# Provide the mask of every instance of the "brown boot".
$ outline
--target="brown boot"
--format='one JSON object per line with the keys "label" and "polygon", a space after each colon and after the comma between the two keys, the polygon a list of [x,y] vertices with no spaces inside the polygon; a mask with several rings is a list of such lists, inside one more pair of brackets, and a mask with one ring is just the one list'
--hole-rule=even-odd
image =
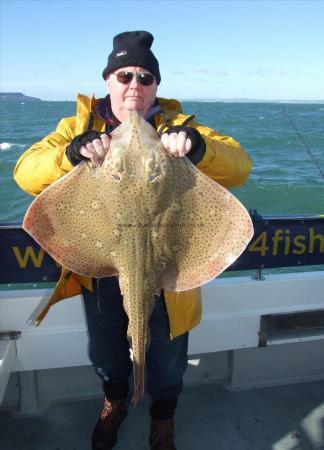
{"label": "brown boot", "polygon": [[151,450],[176,450],[174,442],[174,420],[172,417],[171,419],[161,420],[152,420],[151,424],[150,437],[149,441],[150,441]]}
{"label": "brown boot", "polygon": [[127,415],[127,404],[125,400],[114,400],[108,401],[105,397],[104,407],[92,433],[92,450],[109,450],[113,448],[117,440],[117,433],[120,425]]}

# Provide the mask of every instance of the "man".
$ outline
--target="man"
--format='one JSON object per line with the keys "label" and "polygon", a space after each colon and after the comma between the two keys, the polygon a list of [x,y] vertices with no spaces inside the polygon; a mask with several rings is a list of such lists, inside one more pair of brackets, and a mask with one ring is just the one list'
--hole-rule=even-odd
{"label": "man", "polygon": [[[245,182],[251,169],[251,161],[237,142],[193,121],[193,116],[183,115],[179,102],[155,97],[161,80],[158,62],[151,50],[153,36],[146,31],[124,32],[114,37],[112,52],[103,75],[109,94],[103,100],[78,96],[77,116],[62,119],[55,131],[25,152],[18,161],[14,173],[15,178],[20,187],[31,194],[36,195],[83,160],[91,161],[95,166],[101,163],[109,150],[111,131],[129,117],[130,111],[136,109],[161,135],[161,140],[166,152],[175,157],[188,157],[197,168],[227,188],[237,186]],[[105,396],[103,409],[92,435],[92,450],[110,449],[116,444],[118,428],[127,415],[128,380],[132,369],[126,332],[128,320],[123,308],[123,303],[117,277],[93,280],[64,271],[49,306],[64,297],[74,295],[82,290],[89,336],[89,354],[98,375],[102,378]],[[187,365],[188,331],[199,323],[201,315],[199,288],[188,292],[174,293],[166,292],[157,297],[150,321],[151,342],[146,356],[147,380],[146,387],[152,399],[150,440],[151,450],[175,450],[173,417],[176,409],[178,396],[182,389],[182,378]],[[38,317],[41,321],[47,310]]]}

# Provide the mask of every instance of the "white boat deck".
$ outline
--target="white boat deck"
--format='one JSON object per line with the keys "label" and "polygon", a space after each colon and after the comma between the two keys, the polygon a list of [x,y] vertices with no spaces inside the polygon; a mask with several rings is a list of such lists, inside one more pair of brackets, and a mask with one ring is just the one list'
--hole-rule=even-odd
{"label": "white boat deck", "polygon": [[[324,272],[318,272],[272,275],[266,276],[265,281],[256,281],[248,277],[218,279],[202,287],[204,313],[202,323],[190,333],[190,362],[185,378],[185,389],[179,401],[176,417],[176,443],[179,450],[324,450]],[[0,329],[21,333],[19,339],[3,343],[0,349],[0,434],[0,450],[90,450],[90,434],[102,406],[102,395],[99,381],[93,373],[87,353],[87,336],[81,298],[67,300],[54,306],[39,328],[27,326],[26,320],[47,291],[0,291]],[[148,450],[149,414],[149,400],[147,396],[136,409],[131,408],[127,419],[122,426],[116,450]],[[279,316],[279,329],[268,327],[267,318]],[[284,323],[289,325],[288,329],[280,328]],[[267,327],[261,328],[264,320]]]}
{"label": "white boat deck", "polygon": [[[186,387],[179,400],[179,404],[176,414],[176,445],[178,450],[318,450],[324,450],[324,381],[305,383],[240,391],[230,391],[220,384],[208,384]],[[93,426],[101,409],[102,400],[97,398],[80,401],[66,402],[54,404],[38,417],[20,418],[13,418],[9,412],[0,412],[0,449],[5,450],[90,450],[90,437]],[[118,443],[113,449],[120,450],[149,450],[148,439],[150,421],[148,412],[149,402],[146,397],[136,409],[131,407],[127,419],[121,426]]]}

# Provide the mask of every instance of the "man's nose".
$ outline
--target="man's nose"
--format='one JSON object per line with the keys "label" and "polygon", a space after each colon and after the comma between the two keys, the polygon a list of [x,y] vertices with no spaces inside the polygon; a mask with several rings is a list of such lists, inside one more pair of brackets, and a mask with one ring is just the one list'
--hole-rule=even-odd
{"label": "man's nose", "polygon": [[136,75],[133,75],[133,77],[130,83],[130,87],[134,88],[139,86],[139,84],[140,84]]}

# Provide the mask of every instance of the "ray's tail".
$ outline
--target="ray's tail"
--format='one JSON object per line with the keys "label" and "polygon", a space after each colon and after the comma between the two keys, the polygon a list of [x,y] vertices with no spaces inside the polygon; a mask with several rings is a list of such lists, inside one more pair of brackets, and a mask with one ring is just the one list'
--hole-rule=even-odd
{"label": "ray's tail", "polygon": [[132,402],[135,407],[143,396],[144,392],[145,381],[145,354],[146,346],[145,342],[143,338],[139,338],[139,334],[136,337],[132,339],[133,359],[133,366],[134,386],[134,390],[132,398]]}
{"label": "ray's tail", "polygon": [[134,386],[134,390],[132,398],[132,402],[135,407],[143,396],[144,392],[145,384],[145,356],[150,340],[150,335],[149,328],[147,324],[147,320],[144,320],[144,324],[141,320],[140,326],[136,327],[129,325],[128,334],[130,338],[132,348],[133,358],[133,368]]}
{"label": "ray's tail", "polygon": [[137,239],[133,238],[130,242],[134,245],[130,249],[127,259],[128,264],[127,277],[122,274],[119,279],[120,286],[123,297],[123,305],[128,318],[128,326],[127,335],[131,344],[133,355],[133,363],[134,391],[132,399],[134,406],[140,401],[144,394],[145,376],[145,355],[149,345],[150,339],[150,331],[149,327],[150,319],[155,303],[155,294],[156,290],[155,273],[149,268],[153,265],[151,252],[147,250],[147,235],[143,232]]}

